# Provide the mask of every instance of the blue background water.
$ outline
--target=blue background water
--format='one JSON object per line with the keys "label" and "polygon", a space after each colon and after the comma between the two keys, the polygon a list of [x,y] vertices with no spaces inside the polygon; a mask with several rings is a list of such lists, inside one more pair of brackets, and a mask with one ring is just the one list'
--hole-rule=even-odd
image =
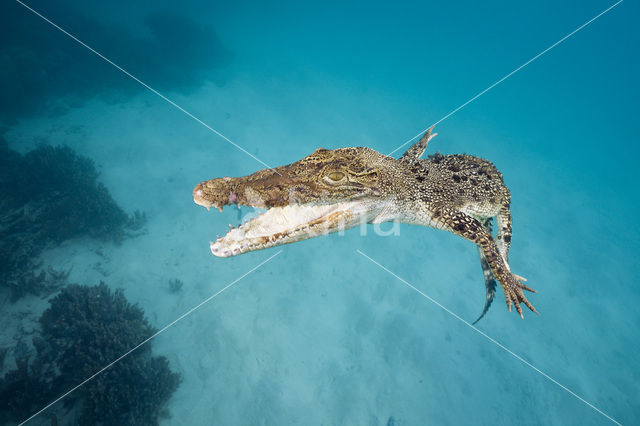
{"label": "blue background water", "polygon": [[[476,249],[470,243],[441,231],[402,225],[398,236],[361,235],[357,230],[282,247],[283,253],[156,338],[153,345],[185,379],[169,404],[172,416],[165,424],[534,424],[608,424],[607,419],[354,251],[359,249],[467,321],[473,321],[482,309],[484,290]],[[432,2],[419,4],[375,2],[300,2],[212,4],[204,2],[58,2],[30,1],[30,5],[270,165],[288,164],[321,147],[366,146],[387,153],[612,4],[608,2]],[[529,298],[542,315],[525,312],[525,321],[505,309],[502,291],[478,328],[619,422],[640,423],[640,371],[638,263],[638,141],[639,58],[638,5],[628,0],[439,125],[429,152],[474,154],[492,160],[502,172],[512,193],[514,232],[510,263],[539,292]],[[17,4],[3,3],[3,110],[6,136],[12,148],[25,152],[40,141],[70,146],[97,161],[103,181],[123,208],[145,210],[149,216],[148,233],[117,247],[99,246],[108,255],[97,272],[97,242],[75,241],[45,255],[53,265],[75,265],[71,279],[91,285],[103,279],[141,305],[156,327],[165,325],[278,251],[273,249],[227,259],[212,257],[207,243],[237,219],[236,211],[208,212],[192,203],[191,190],[198,181],[226,175],[239,177],[264,167]],[[168,279],[178,277],[186,283],[179,296],[166,291]]]}

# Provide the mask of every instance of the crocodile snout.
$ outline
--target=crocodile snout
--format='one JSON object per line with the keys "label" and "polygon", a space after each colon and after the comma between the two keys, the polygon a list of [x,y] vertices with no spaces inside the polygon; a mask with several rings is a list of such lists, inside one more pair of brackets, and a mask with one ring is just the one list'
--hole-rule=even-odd
{"label": "crocodile snout", "polygon": [[193,201],[197,204],[206,208],[209,209],[212,205],[210,202],[205,199],[205,192],[204,192],[202,187],[202,183],[197,185],[194,189],[192,194],[193,198]]}

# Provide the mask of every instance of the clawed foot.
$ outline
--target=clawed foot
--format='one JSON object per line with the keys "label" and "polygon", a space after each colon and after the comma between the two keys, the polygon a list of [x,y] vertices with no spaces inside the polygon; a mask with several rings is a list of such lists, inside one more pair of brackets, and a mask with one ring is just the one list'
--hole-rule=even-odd
{"label": "clawed foot", "polygon": [[516,279],[517,280],[522,282],[526,282],[527,280],[527,279],[523,277],[516,274],[513,274],[513,275]]}
{"label": "clawed foot", "polygon": [[534,293],[537,292],[521,282],[526,280],[514,274],[512,274],[509,281],[506,286],[502,286],[504,291],[508,308],[511,313],[512,309],[512,306],[515,305],[517,311],[523,319],[523,313],[520,304],[523,303],[533,312],[538,313],[537,311],[527,299],[524,294],[523,289]]}

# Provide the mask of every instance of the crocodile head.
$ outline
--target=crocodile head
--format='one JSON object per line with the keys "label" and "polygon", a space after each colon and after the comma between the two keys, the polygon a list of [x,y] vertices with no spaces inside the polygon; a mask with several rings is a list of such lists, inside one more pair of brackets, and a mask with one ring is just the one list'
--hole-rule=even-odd
{"label": "crocodile head", "polygon": [[227,177],[208,180],[197,185],[193,192],[194,202],[208,209],[212,207],[220,210],[227,205],[240,205],[266,209],[264,213],[236,228],[232,227],[226,235],[211,243],[211,251],[216,256],[227,257],[255,250],[298,241],[308,238],[357,226],[363,222],[381,222],[392,218],[393,198],[396,191],[393,183],[398,173],[396,164],[399,160],[385,156],[369,148],[358,147],[331,150],[319,149],[312,154],[294,163],[272,169],[265,169],[244,177],[235,178]]}

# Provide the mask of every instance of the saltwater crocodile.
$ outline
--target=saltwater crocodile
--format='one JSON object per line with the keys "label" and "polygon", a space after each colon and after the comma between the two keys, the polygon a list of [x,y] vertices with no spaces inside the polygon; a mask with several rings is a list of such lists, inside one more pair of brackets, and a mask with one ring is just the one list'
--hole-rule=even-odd
{"label": "saltwater crocodile", "polygon": [[[534,291],[520,281],[527,281],[510,271],[508,255],[512,234],[509,192],[500,173],[490,161],[467,155],[431,155],[426,159],[420,159],[434,133],[430,130],[398,159],[387,156],[367,147],[354,147],[329,150],[320,148],[307,157],[288,165],[262,170],[247,176],[238,178],[225,177],[205,181],[197,185],[193,191],[194,202],[207,208],[214,207],[220,210],[227,205],[242,205],[268,209],[263,214],[237,227],[230,226],[229,232],[210,244],[213,255],[226,257],[297,241],[354,227],[364,222],[375,223],[391,221],[428,226],[449,231],[477,244],[484,273],[487,296],[481,318],[487,311],[494,297],[497,281],[504,291],[509,312],[513,304],[522,318],[521,303],[536,312],[522,291]],[[497,234],[494,239],[491,230],[491,220],[497,217]]]}

